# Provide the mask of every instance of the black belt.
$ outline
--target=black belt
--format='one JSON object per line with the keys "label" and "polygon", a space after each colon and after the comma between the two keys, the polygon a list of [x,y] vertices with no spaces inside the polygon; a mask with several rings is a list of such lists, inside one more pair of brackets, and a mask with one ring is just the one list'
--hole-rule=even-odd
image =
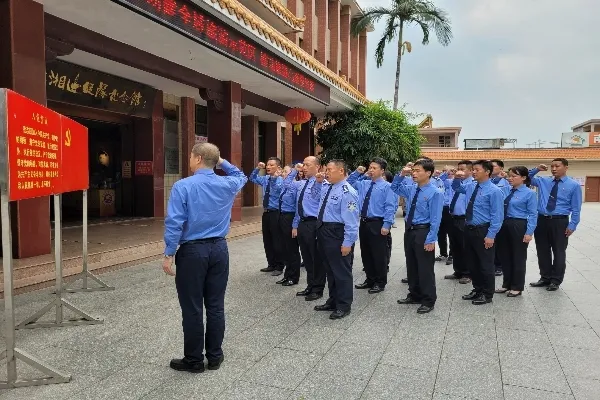
{"label": "black belt", "polygon": [[343,227],[344,225],[343,223],[333,222],[321,222],[321,225],[324,226],[330,226],[334,227],[336,226]]}
{"label": "black belt", "polygon": [[548,219],[567,219],[570,217],[567,215],[547,215],[539,214],[537,215],[541,218]]}
{"label": "black belt", "polygon": [[365,223],[378,221],[381,222],[385,219],[382,217],[361,217],[361,222],[365,222]]}
{"label": "black belt", "polygon": [[264,213],[279,212],[279,210],[275,209],[264,209]]}
{"label": "black belt", "polygon": [[215,243],[226,239],[223,237],[211,237],[213,238],[209,238],[197,239],[184,242],[182,245],[191,244],[198,244],[211,243]]}
{"label": "black belt", "polygon": [[426,223],[428,224],[419,224],[411,225],[411,226],[406,229],[408,230],[415,230],[428,229],[430,228],[430,224]]}
{"label": "black belt", "polygon": [[465,220],[466,218],[466,216],[464,215],[452,215],[452,218],[458,220]]}
{"label": "black belt", "polygon": [[280,211],[280,214],[283,215],[295,215],[295,212],[286,212]]}
{"label": "black belt", "polygon": [[522,221],[527,221],[527,219],[525,218],[508,217],[507,218],[506,216],[505,220],[509,220]]}
{"label": "black belt", "polygon": [[470,224],[465,225],[467,229],[472,230],[473,230],[481,228],[489,228],[490,224],[488,223],[484,223],[486,224],[472,225],[468,225]]}
{"label": "black belt", "polygon": [[311,221],[316,221],[317,219],[317,217],[309,216],[310,217],[306,217],[300,218],[301,223],[302,222]]}
{"label": "black belt", "polygon": [[449,205],[447,206],[443,206],[443,209],[448,209],[449,211]]}

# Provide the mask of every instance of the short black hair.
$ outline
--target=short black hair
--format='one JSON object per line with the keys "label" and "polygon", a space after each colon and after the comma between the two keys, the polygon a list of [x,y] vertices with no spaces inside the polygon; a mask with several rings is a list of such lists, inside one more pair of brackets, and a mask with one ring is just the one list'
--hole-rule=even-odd
{"label": "short black hair", "polygon": [[473,166],[478,165],[482,167],[483,169],[484,170],[488,172],[488,176],[491,176],[491,174],[493,170],[493,166],[491,161],[487,160],[478,160],[473,163]]}
{"label": "short black hair", "polygon": [[567,159],[563,158],[556,158],[551,161],[553,162],[561,162],[564,166],[568,166],[569,164]]}
{"label": "short black hair", "polygon": [[413,166],[421,166],[426,172],[430,172],[430,177],[432,177],[434,172],[435,172],[435,166],[433,162],[432,162],[430,158],[429,160],[420,160],[415,162]]}
{"label": "short black hair", "polygon": [[371,160],[371,163],[375,163],[379,165],[381,169],[386,170],[387,170],[387,162],[385,159],[378,157],[376,157]]}
{"label": "short black hair", "polygon": [[277,166],[281,166],[281,159],[277,157],[271,157],[267,159],[267,162],[273,160],[276,162]]}
{"label": "short black hair", "polygon": [[529,187],[531,184],[531,180],[529,176],[529,171],[527,167],[523,166],[514,166],[510,168],[509,167],[509,172],[511,172],[515,174],[527,178],[524,180],[524,184]]}
{"label": "short black hair", "polygon": [[497,159],[493,159],[489,161],[492,163],[496,163],[500,168],[504,168],[504,162],[501,160]]}
{"label": "short black hair", "polygon": [[473,162],[469,160],[460,160],[457,165],[466,165],[466,166],[471,168],[471,170],[473,166]]}
{"label": "short black hair", "polygon": [[384,174],[385,178],[388,181],[386,182],[392,183],[394,179],[394,174],[387,170],[386,170]]}
{"label": "short black hair", "polygon": [[346,162],[344,160],[338,159],[333,159],[328,161],[328,163],[332,163],[338,167],[338,168],[342,168],[346,173],[348,171]]}

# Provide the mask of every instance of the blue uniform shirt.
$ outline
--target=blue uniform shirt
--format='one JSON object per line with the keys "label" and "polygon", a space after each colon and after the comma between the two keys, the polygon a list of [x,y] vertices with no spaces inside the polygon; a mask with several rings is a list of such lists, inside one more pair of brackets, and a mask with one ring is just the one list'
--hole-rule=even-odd
{"label": "blue uniform shirt", "polygon": [[443,180],[439,177],[432,176],[431,183],[433,183],[438,189],[442,193],[444,192],[445,188],[445,186]]}
{"label": "blue uniform shirt", "polygon": [[[286,213],[296,212],[297,202],[297,192],[296,194],[297,185],[289,185],[283,188],[279,197],[279,203],[281,206],[280,211]],[[278,207],[279,210],[279,204]]]}
{"label": "blue uniform shirt", "polygon": [[271,178],[270,196],[269,197],[268,209],[273,210],[278,210],[279,204],[279,197],[283,188],[283,179],[280,177],[261,176],[258,175],[260,170],[261,169],[255,168],[252,172],[248,180],[253,183],[261,186],[263,190],[263,197],[266,192],[267,186],[269,183],[269,178]]}
{"label": "blue uniform shirt", "polygon": [[[398,198],[390,189],[391,185],[383,178],[379,178],[375,183],[371,195],[367,210],[367,218],[373,218],[377,217],[385,219],[382,227],[389,230],[394,223],[396,211],[398,206]],[[362,210],[365,198],[370,188],[373,181],[370,179],[360,179],[364,176],[355,171],[348,177],[347,182],[352,185],[354,189],[358,192],[358,203],[359,217]]]}
{"label": "blue uniform shirt", "polygon": [[[524,185],[521,185],[516,191],[510,200],[505,218],[512,218],[527,219],[527,224],[526,235],[533,235],[537,224],[537,196],[535,192]],[[511,193],[510,192],[505,197],[505,198]]]}
{"label": "blue uniform shirt", "polygon": [[303,189],[305,185],[308,185],[304,195],[302,204],[305,217],[318,217],[320,199],[322,184],[317,183],[315,177],[298,181],[294,180],[297,175],[297,170],[292,170],[288,176],[284,181],[284,187],[294,186],[296,195],[296,213],[292,225],[293,229],[297,229],[300,221],[299,209],[298,204]]}
{"label": "blue uniform shirt", "polygon": [[166,247],[165,254],[170,256],[175,254],[177,246],[188,241],[207,238],[226,237],[230,227],[231,211],[236,195],[240,191],[247,181],[247,177],[236,167],[232,165],[226,160],[221,165],[222,170],[226,172],[228,176],[217,176],[213,170],[199,169],[192,176],[179,180],[173,185],[167,207],[167,216],[165,220],[165,230],[164,239]]}
{"label": "blue uniform shirt", "polygon": [[[489,179],[481,184],[475,199],[473,211],[473,221],[465,221],[470,225],[480,225],[490,223],[486,237],[494,240],[502,225],[504,218],[504,196],[502,191]],[[465,194],[466,202],[468,204],[477,184],[476,180],[467,184],[462,185],[459,179],[455,179],[452,186],[455,191]]]}
{"label": "blue uniform shirt", "polygon": [[[324,211],[322,222],[331,222],[344,224],[344,236],[342,246],[349,247],[355,243],[358,237],[359,218],[358,199],[358,195],[355,189],[348,184],[346,180],[334,184],[329,196]],[[319,206],[319,211],[331,184],[324,184],[321,192],[321,198]]]}
{"label": "blue uniform shirt", "polygon": [[554,182],[554,177],[539,177],[535,176],[539,171],[536,167],[528,172],[532,182],[532,186],[538,187],[538,213],[544,215],[566,215],[571,217],[568,229],[575,231],[580,221],[580,217],[582,202],[582,195],[579,183],[567,176],[560,179],[556,204],[556,208],[551,212],[546,209],[548,201]]}
{"label": "blue uniform shirt", "polygon": [[508,181],[504,178],[498,176],[490,179],[503,193],[505,197],[508,195],[512,188]]}
{"label": "blue uniform shirt", "polygon": [[[454,216],[464,216],[466,213],[466,209],[468,201],[467,197],[465,196],[464,192],[457,191],[459,194],[453,211],[451,214]],[[455,183],[463,186],[468,185],[475,180],[471,176],[462,180],[455,178],[451,181],[452,196],[454,196],[456,192],[454,188]],[[450,201],[451,203],[452,197]]]}
{"label": "blue uniform shirt", "polygon": [[[412,222],[413,225],[426,224],[430,224],[430,228],[424,244],[431,244],[436,242],[441,221],[443,206],[443,195],[440,191],[436,183],[430,180],[430,183],[422,186],[418,196],[415,210]],[[410,209],[417,189],[417,184],[410,185],[403,183],[411,178],[396,175],[390,188],[397,194],[406,199],[406,210],[407,217],[410,213]]]}
{"label": "blue uniform shirt", "polygon": [[452,183],[453,179],[447,179],[443,181],[445,187],[444,196],[444,207],[449,207],[451,202],[454,195],[454,191],[452,188]]}

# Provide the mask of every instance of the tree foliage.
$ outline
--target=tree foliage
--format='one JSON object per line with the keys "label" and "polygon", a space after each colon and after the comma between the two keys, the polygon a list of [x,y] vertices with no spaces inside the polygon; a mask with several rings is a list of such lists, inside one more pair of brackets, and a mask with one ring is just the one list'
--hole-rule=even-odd
{"label": "tree foliage", "polygon": [[406,113],[402,110],[392,110],[386,102],[380,101],[362,106],[358,106],[350,111],[342,113],[328,113],[320,123],[316,140],[318,145],[322,147],[320,155],[324,163],[332,159],[344,159],[351,170],[360,165],[367,166],[373,157],[383,157],[388,163],[388,170],[395,172],[400,170],[406,163],[415,159],[420,155],[420,145],[424,139],[419,133],[416,125],[410,123]]}

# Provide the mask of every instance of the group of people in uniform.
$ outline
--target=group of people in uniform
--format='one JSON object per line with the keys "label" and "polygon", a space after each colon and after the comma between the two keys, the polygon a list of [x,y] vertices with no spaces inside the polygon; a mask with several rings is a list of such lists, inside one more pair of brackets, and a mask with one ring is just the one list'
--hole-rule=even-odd
{"label": "group of people in uniform", "polygon": [[[345,318],[351,311],[354,288],[375,294],[385,290],[391,255],[392,235],[399,204],[404,204],[404,251],[406,259],[408,294],[397,303],[418,305],[416,312],[422,314],[433,311],[437,299],[434,266],[437,260],[453,265],[453,273],[444,277],[465,284],[472,283],[472,290],[461,297],[475,305],[491,303],[495,294],[505,293],[510,297],[520,296],[524,289],[528,244],[535,237],[541,279],[529,285],[556,292],[564,278],[568,240],[579,224],[582,197],[579,183],[567,176],[568,162],[565,158],[554,159],[549,167],[542,165],[530,170],[523,166],[514,166],[505,171],[501,160],[462,161],[437,171],[432,159],[422,157],[408,164],[394,177],[383,158],[373,158],[367,168],[360,166],[350,173],[344,160],[331,160],[323,166],[318,158],[310,155],[300,164],[285,166],[275,156],[257,165],[248,180],[263,188],[262,234],[268,266],[260,270],[283,278],[276,282],[284,287],[299,284],[301,265],[306,268],[306,287],[295,294],[310,302],[322,299],[327,282],[328,297],[324,304],[315,306],[314,310],[330,312],[329,319]],[[203,352],[205,343],[209,369],[218,369],[224,358],[221,347],[224,333],[224,297],[230,267],[226,240],[233,202],[248,178],[239,169],[220,157],[217,146],[204,143],[195,145],[189,158],[193,176],[175,182],[170,196],[165,224],[165,273],[173,276],[173,256],[177,266],[176,285],[183,317],[184,358],[171,360],[171,368],[193,372],[204,372]],[[354,285],[352,272],[355,242],[359,239],[365,279],[362,283]],[[440,256],[435,255],[436,242],[449,242],[449,248],[440,247]],[[496,275],[503,275],[502,287],[495,288]],[[213,170],[218,164],[227,176],[216,175]],[[552,176],[538,177],[538,172],[551,170]],[[206,309],[206,332],[204,336],[203,305]]]}

